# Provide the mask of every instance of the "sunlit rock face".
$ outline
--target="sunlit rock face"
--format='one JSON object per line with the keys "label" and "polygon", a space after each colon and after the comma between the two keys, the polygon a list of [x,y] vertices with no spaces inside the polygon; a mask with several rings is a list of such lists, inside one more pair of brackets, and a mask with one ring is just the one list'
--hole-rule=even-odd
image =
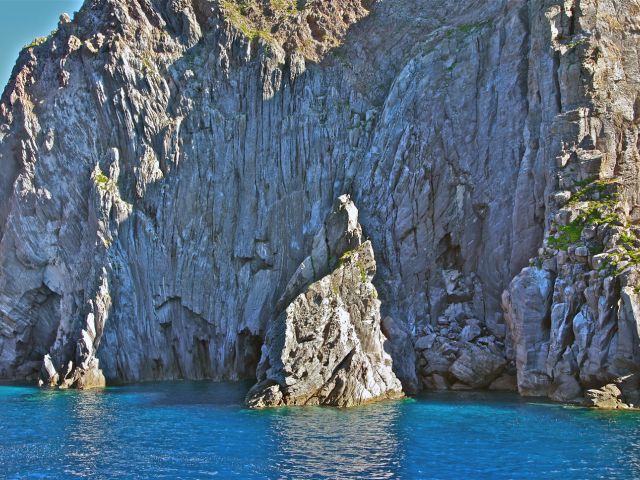
{"label": "sunlit rock face", "polygon": [[392,370],[392,359],[384,349],[385,340],[380,327],[380,302],[371,280],[376,271],[371,242],[364,242],[331,274],[314,283],[294,300],[284,313],[268,329],[263,357],[258,367],[258,383],[248,394],[247,405],[258,408],[291,405],[326,405],[347,407],[379,400],[403,397],[402,387]]}
{"label": "sunlit rock face", "polygon": [[[631,0],[570,2],[534,0],[441,1],[310,1],[279,9],[258,1],[240,10],[235,2],[199,0],[90,0],[70,23],[65,18],[47,42],[23,50],[0,102],[0,378],[42,378],[46,383],[79,377],[74,370],[102,371],[108,383],[183,378],[237,379],[253,377],[267,329],[278,316],[290,280],[313,247],[314,238],[338,197],[347,191],[358,206],[362,228],[372,245],[377,265],[375,283],[394,368],[406,389],[505,387],[517,376],[521,392],[572,400],[638,368],[636,223],[640,201],[637,170],[638,26],[638,5]],[[541,305],[527,298],[531,276],[545,279]],[[48,353],[52,370],[42,367]]]}
{"label": "sunlit rock face", "polygon": [[640,90],[640,74],[636,60],[640,46],[640,38],[629,33],[637,29],[640,7],[636,2],[614,1],[588,1],[568,10],[549,5],[547,16],[550,20],[551,47],[555,53],[555,73],[559,111],[549,130],[550,151],[554,159],[553,180],[545,196],[545,238],[532,263],[512,280],[503,297],[507,323],[510,328],[518,374],[518,390],[525,395],[547,395],[558,401],[583,401],[584,392],[588,390],[587,403],[593,406],[610,406],[620,385],[623,391],[617,402],[637,403],[637,381],[620,380],[634,378],[640,368],[639,249],[638,233],[640,185],[638,179],[638,94]]}
{"label": "sunlit rock face", "polygon": [[259,408],[292,405],[325,405],[347,407],[384,399],[403,397],[402,385],[393,372],[391,355],[384,350],[387,343],[381,329],[380,301],[372,280],[376,272],[376,263],[370,240],[363,242],[355,206],[346,195],[339,198],[320,231],[315,237],[313,250],[297,270],[285,292],[299,292],[283,312],[268,326],[257,374],[258,383],[249,391],[246,402],[249,407]]}

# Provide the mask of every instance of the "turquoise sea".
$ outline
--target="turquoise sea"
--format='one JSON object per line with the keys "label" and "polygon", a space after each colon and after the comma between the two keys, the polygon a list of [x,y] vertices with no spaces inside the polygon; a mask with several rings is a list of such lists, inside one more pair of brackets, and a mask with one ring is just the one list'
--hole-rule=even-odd
{"label": "turquoise sea", "polygon": [[327,408],[292,408],[253,412],[242,407],[242,398],[250,385],[201,382],[149,384],[113,388],[91,392],[56,392],[27,387],[0,386],[0,478],[60,478],[161,478],[320,479],[324,478],[403,479],[640,479],[640,414],[629,412],[600,412],[488,393],[429,394],[416,398],[343,410]]}

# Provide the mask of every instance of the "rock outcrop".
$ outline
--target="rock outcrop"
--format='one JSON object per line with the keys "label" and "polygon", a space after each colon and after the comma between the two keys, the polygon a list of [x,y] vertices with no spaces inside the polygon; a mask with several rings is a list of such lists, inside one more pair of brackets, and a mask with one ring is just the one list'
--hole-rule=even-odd
{"label": "rock outcrop", "polygon": [[638,227],[640,198],[639,160],[638,139],[638,93],[640,89],[640,71],[635,60],[640,52],[640,42],[636,34],[640,6],[634,2],[580,2],[580,9],[551,9],[551,48],[556,52],[561,111],[554,121],[549,154],[555,159],[555,180],[545,192],[545,237],[542,246],[527,268],[515,277],[503,297],[507,323],[510,329],[518,374],[518,387],[521,394],[548,396],[555,400],[581,402],[586,394],[589,405],[610,407],[617,402],[615,380],[637,373],[640,366],[640,299],[638,292],[640,284]]}
{"label": "rock outcrop", "polygon": [[291,405],[325,405],[347,407],[384,399],[403,397],[402,387],[392,370],[392,359],[385,349],[386,340],[381,331],[380,302],[375,288],[371,282],[376,270],[376,266],[371,243],[367,241],[355,249],[345,253],[340,265],[329,275],[312,284],[289,305],[286,310],[268,329],[258,370],[258,383],[248,392],[247,405],[255,408]]}
{"label": "rock outcrop", "polygon": [[595,408],[613,410],[611,409],[627,409],[631,407],[625,403],[622,398],[622,393],[617,385],[613,384],[608,384],[599,389],[591,389],[586,392],[586,403],[587,405]]}
{"label": "rock outcrop", "polygon": [[[405,388],[509,388],[516,373],[521,393],[582,402],[585,393],[639,370],[638,318],[640,185],[638,144],[640,8],[636,0],[463,0],[454,4],[446,0],[325,1],[287,2],[215,0],[92,0],[44,41],[34,42],[22,51],[0,103],[0,379],[32,379],[55,385],[100,383],[100,370],[108,383],[171,379],[237,379],[254,377],[268,329],[304,287],[320,278],[308,273],[317,234],[336,199],[346,191],[356,203],[377,260],[376,284],[394,368]],[[331,275],[330,252],[319,259]]]}
{"label": "rock outcrop", "polygon": [[248,393],[246,402],[248,406],[258,408],[291,405],[326,405],[347,407],[384,399],[403,397],[402,387],[392,370],[392,359],[387,351],[388,343],[381,330],[380,301],[372,280],[376,272],[376,264],[371,242],[363,240],[356,207],[346,194],[338,198],[319,232],[315,235],[311,254],[303,261],[292,277],[279,304],[290,304],[268,327],[257,372],[257,383]]}
{"label": "rock outcrop", "polygon": [[612,383],[607,384],[600,388],[587,390],[585,396],[585,405],[595,408],[604,409],[636,409],[640,408],[640,381],[637,374],[633,374],[614,379]]}

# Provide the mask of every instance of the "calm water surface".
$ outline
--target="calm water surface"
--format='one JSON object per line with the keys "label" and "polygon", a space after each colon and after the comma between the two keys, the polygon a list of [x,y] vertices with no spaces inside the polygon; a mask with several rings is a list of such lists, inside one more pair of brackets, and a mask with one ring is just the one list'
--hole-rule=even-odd
{"label": "calm water surface", "polygon": [[321,408],[293,408],[254,412],[241,407],[248,384],[168,383],[112,388],[98,392],[54,392],[22,387],[0,387],[0,478],[277,478],[314,478],[545,479],[636,479],[640,478],[640,414],[625,412],[600,412],[521,400],[516,397],[473,393],[461,394],[432,394],[420,398],[344,410]]}

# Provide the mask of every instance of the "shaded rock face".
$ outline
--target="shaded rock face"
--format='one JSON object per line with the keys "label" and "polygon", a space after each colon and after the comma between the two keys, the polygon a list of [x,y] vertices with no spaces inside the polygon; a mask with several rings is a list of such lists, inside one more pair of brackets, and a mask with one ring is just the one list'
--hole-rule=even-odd
{"label": "shaded rock face", "polygon": [[476,318],[477,311],[474,307],[481,299],[479,282],[474,275],[467,276],[456,270],[444,270],[442,274],[445,287],[445,297],[448,302],[448,306],[437,319],[436,324],[427,326],[419,335],[415,342],[415,349],[417,353],[417,370],[425,387],[432,389],[460,389],[485,388],[495,384],[494,389],[511,389],[509,380],[515,373],[515,366],[509,355],[508,345],[505,341],[505,325]]}
{"label": "shaded rock face", "polygon": [[[509,384],[516,368],[522,393],[575,397],[638,368],[637,252],[640,193],[638,178],[638,4],[631,0],[499,0],[448,2],[442,0],[297,2],[294,8],[275,9],[257,0],[244,12],[232,7],[238,3],[201,0],[90,0],[70,23],[66,17],[48,41],[22,51],[0,105],[0,378],[38,378],[47,354],[54,370],[44,369],[43,382],[69,377],[97,361],[108,383],[183,378],[239,379],[253,377],[268,326],[299,293],[291,280],[314,246],[315,238],[338,195],[348,191],[360,209],[360,220],[376,253],[378,290],[398,377],[407,385],[446,388]],[[476,371],[473,358],[481,358],[485,366]],[[526,300],[532,291],[542,303]],[[544,291],[532,286],[542,278]]]}
{"label": "shaded rock face", "polygon": [[258,383],[249,391],[246,402],[248,406],[256,408],[290,405],[327,405],[345,407],[357,405],[377,400],[399,398],[403,396],[401,383],[393,373],[391,356],[385,351],[386,340],[381,331],[380,302],[375,288],[371,282],[377,268],[371,244],[368,240],[354,250],[348,251],[338,267],[329,275],[312,284],[292,302],[268,329],[257,374]]}

